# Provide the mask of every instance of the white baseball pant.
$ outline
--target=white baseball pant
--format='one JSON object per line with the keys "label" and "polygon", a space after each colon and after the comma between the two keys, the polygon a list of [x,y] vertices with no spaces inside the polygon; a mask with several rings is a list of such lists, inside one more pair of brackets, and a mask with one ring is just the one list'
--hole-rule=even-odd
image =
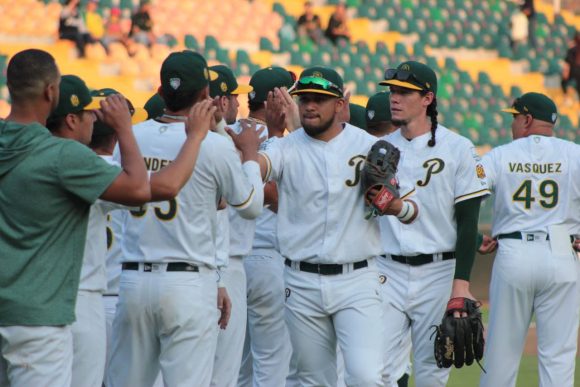
{"label": "white baseball pant", "polygon": [[47,326],[0,326],[0,386],[36,386],[69,387],[71,383],[73,351],[72,335],[70,326],[59,327]]}
{"label": "white baseball pant", "polygon": [[574,373],[579,319],[580,291],[580,263],[572,251],[566,256],[555,256],[550,249],[550,243],[544,238],[531,241],[512,239],[501,239],[492,270],[490,290],[490,312],[487,338],[484,357],[486,373],[482,373],[480,386],[515,386],[519,365],[532,316],[535,312],[538,344],[539,378],[539,386],[573,387],[574,383]]}
{"label": "white baseball pant", "polygon": [[98,292],[79,290],[77,296],[77,301],[75,309],[76,320],[71,327],[73,338],[72,386],[79,387],[101,387],[106,363],[106,324],[104,307],[102,294]]}
{"label": "white baseball pant", "polygon": [[216,328],[216,335],[219,330],[213,373],[211,380],[211,386],[216,387],[234,387],[237,385],[240,369],[246,329],[247,315],[246,277],[244,269],[242,256],[230,256],[229,262],[226,270],[222,274],[222,279],[232,303],[232,309],[230,319],[227,328],[223,330]]}
{"label": "white baseball pant", "polygon": [[286,308],[286,318],[293,348],[298,380],[302,386],[335,386],[337,382],[337,370],[336,347],[340,345],[345,362],[345,382],[347,386],[382,386],[381,371],[384,367],[382,341],[383,334],[382,305],[377,271],[373,260],[369,260],[371,267],[352,270],[352,264],[343,265],[344,274],[332,275],[321,275],[302,271],[289,267],[285,267],[285,280],[287,289]]}
{"label": "white baseball pant", "polygon": [[398,380],[405,372],[409,359],[408,337],[410,330],[413,350],[413,356],[415,383],[417,387],[427,387],[445,386],[449,376],[450,369],[438,368],[434,356],[434,342],[430,339],[434,325],[439,325],[444,314],[451,292],[452,283],[455,267],[455,260],[440,261],[417,266],[396,262],[388,256],[378,258],[379,273],[387,278],[381,286],[384,310],[383,323],[385,328],[384,352],[386,361],[382,376],[386,386],[396,386]]}
{"label": "white baseball pant", "polygon": [[283,386],[289,371],[290,356],[292,352],[289,335],[284,316],[284,305],[285,293],[283,272],[284,268],[283,258],[277,251],[269,249],[255,249],[250,256],[245,257],[243,261],[247,282],[247,332],[238,387],[253,387]]}

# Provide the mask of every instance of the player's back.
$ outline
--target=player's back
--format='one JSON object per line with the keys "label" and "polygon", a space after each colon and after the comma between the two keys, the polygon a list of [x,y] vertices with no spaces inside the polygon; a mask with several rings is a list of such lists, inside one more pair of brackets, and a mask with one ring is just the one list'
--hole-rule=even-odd
{"label": "player's back", "polygon": [[[138,211],[133,211],[126,221],[123,248],[124,260],[142,262],[187,262],[204,263],[214,268],[215,264],[216,214],[218,201],[228,181],[228,176],[235,172],[228,168],[233,164],[231,160],[239,159],[234,147],[228,140],[210,131],[202,142],[194,171],[190,179],[174,199],[150,204]],[[184,123],[163,123],[153,120],[149,120],[134,127],[135,135],[149,171],[156,172],[169,164],[177,157],[186,138]]]}
{"label": "player's back", "polygon": [[494,215],[492,231],[493,236],[518,231],[548,231],[546,226],[567,222],[572,217],[578,217],[580,213],[580,146],[571,142],[553,137],[532,135],[527,137],[518,139],[490,151],[484,158],[485,171],[491,188],[495,191],[494,204]]}

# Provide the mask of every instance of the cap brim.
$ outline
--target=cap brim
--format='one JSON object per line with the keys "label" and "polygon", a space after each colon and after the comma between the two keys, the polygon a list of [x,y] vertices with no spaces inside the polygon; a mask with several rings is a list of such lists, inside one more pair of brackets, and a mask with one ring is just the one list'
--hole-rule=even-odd
{"label": "cap brim", "polygon": [[210,81],[212,81],[216,80],[219,76],[218,72],[212,70],[208,70],[209,74]]}
{"label": "cap brim", "polygon": [[147,120],[148,118],[148,113],[144,108],[134,107],[134,112],[131,119],[133,125]]}
{"label": "cap brim", "polygon": [[420,87],[415,85],[408,82],[405,82],[394,79],[390,80],[386,80],[379,82],[379,85],[390,86],[398,86],[414,90],[418,90],[421,91],[424,89]]}
{"label": "cap brim", "polygon": [[229,94],[235,95],[242,94],[247,94],[253,91],[253,87],[249,85],[238,85],[238,87]]}
{"label": "cap brim", "polygon": [[101,108],[100,103],[100,101],[105,99],[107,97],[95,96],[97,97],[92,97],[92,99],[91,103],[90,103],[83,108],[83,110],[97,110]]}
{"label": "cap brim", "polygon": [[514,108],[512,107],[508,108],[506,108],[501,110],[502,112],[514,114],[518,114],[521,113]]}
{"label": "cap brim", "polygon": [[291,95],[295,95],[309,93],[322,94],[329,95],[335,97],[342,98],[342,95],[328,91],[319,89],[300,89],[298,90],[294,90],[290,92]]}

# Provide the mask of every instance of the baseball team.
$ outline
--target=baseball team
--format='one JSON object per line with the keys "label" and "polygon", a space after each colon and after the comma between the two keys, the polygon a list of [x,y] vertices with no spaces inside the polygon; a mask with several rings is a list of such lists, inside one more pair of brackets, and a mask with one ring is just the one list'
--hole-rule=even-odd
{"label": "baseball team", "polygon": [[[436,73],[426,65],[412,60],[386,70],[381,85],[390,88],[369,98],[364,130],[349,123],[349,93],[336,70],[318,65],[306,69],[298,76],[279,66],[255,71],[248,84],[239,84],[230,67],[208,65],[203,55],[189,50],[171,53],[161,65],[159,90],[141,110],[110,87],[91,91],[81,78],[61,74],[53,57],[43,50],[27,49],[11,57],[6,73],[12,111],[0,126],[0,386],[147,387],[407,386],[412,373],[416,387],[446,386],[451,369],[438,358],[432,330],[448,315],[452,324],[472,317],[465,305],[473,299],[469,281],[476,252],[497,254],[493,265],[481,387],[514,386],[529,325],[535,316],[537,336],[540,386],[573,386],[580,302],[580,145],[553,136],[559,112],[550,97],[533,92],[518,96],[504,112],[513,115],[512,140],[480,157],[471,141],[438,123]],[[362,188],[373,145],[381,139],[398,149],[395,190],[379,213],[368,213],[368,204],[381,195],[379,189]],[[487,197],[494,198],[491,236],[478,233],[479,206]],[[464,338],[457,335],[442,341],[442,356],[457,367]],[[238,118],[239,94],[248,94],[249,117]]]}

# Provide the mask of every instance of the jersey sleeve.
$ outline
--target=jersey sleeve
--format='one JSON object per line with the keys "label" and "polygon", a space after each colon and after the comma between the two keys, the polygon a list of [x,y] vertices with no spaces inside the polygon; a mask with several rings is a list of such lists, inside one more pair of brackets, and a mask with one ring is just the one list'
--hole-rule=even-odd
{"label": "jersey sleeve", "polygon": [[259,153],[265,158],[267,165],[267,169],[265,181],[273,180],[277,181],[281,177],[283,168],[283,162],[282,143],[286,140],[274,137],[263,143],[263,147]]}
{"label": "jersey sleeve", "polygon": [[247,161],[242,165],[238,154],[232,144],[226,142],[224,148],[219,152],[223,155],[220,159],[219,170],[217,174],[218,183],[224,197],[229,205],[236,209],[242,218],[253,219],[261,213],[264,198],[260,167],[258,163],[254,161]]}
{"label": "jersey sleeve", "polygon": [[483,156],[481,164],[482,164],[483,169],[485,177],[488,187],[491,191],[494,191],[496,177],[497,173],[495,163],[495,157],[496,153],[492,150]]}
{"label": "jersey sleeve", "polygon": [[91,204],[95,202],[117,177],[121,173],[122,169],[117,166],[109,164],[86,146],[74,141],[70,141],[63,145],[59,156],[58,171],[59,178],[65,189],[74,195]]}
{"label": "jersey sleeve", "polygon": [[489,190],[485,177],[484,168],[481,162],[481,157],[477,154],[473,145],[470,141],[468,146],[464,144],[460,149],[461,154],[458,158],[458,165],[456,170],[455,199],[455,203],[476,197],[489,195]]}

